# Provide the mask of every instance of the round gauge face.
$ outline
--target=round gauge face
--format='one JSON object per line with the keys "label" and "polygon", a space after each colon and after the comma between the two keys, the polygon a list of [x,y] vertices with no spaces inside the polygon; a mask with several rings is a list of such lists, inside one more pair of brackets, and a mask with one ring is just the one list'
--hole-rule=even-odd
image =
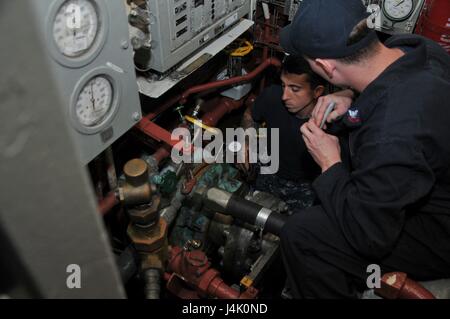
{"label": "round gauge face", "polygon": [[385,0],[383,3],[383,9],[387,17],[393,20],[397,21],[401,21],[407,19],[412,13],[414,9],[414,5],[413,0]]}
{"label": "round gauge face", "polygon": [[110,81],[105,76],[97,76],[89,81],[82,89],[78,97],[75,108],[75,112],[77,119],[82,126],[90,128],[100,125],[109,114],[112,109],[114,91],[113,93],[113,87]]}
{"label": "round gauge face", "polygon": [[55,43],[62,54],[70,58],[77,58],[84,54],[93,46],[100,28],[100,22],[96,6],[91,0],[69,0],[64,2],[57,12],[56,16],[53,23],[53,35]]}

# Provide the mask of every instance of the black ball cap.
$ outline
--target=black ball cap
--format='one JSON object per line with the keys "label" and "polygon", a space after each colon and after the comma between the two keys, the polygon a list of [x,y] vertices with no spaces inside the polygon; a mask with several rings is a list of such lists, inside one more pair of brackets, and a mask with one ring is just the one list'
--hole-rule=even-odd
{"label": "black ball cap", "polygon": [[349,37],[355,27],[360,23],[368,18],[370,14],[367,11],[361,0],[303,0],[291,24],[282,29],[280,36],[280,41],[281,45],[286,52],[293,55],[305,55],[312,58],[342,58],[350,56],[371,43],[377,36],[375,30],[369,30],[365,36],[355,43],[349,43]]}

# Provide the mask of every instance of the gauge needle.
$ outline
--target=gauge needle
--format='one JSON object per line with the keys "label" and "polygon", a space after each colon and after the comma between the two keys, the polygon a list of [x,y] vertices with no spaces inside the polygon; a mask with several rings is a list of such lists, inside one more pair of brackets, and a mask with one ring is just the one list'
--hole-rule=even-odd
{"label": "gauge needle", "polygon": [[403,0],[399,1],[395,7],[397,7],[405,1],[406,0]]}
{"label": "gauge needle", "polygon": [[76,20],[75,11],[72,12],[73,14],[72,22],[74,27],[73,30],[73,35],[75,39],[76,37],[76,27],[75,27],[77,22]]}
{"label": "gauge needle", "polygon": [[94,92],[93,87],[93,83],[91,83],[91,100],[93,107],[94,112],[96,111],[95,102]]}

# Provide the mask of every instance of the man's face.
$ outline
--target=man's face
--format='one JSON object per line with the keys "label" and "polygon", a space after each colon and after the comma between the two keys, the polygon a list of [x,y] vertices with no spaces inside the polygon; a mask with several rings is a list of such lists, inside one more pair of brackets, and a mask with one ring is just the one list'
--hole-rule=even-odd
{"label": "man's face", "polygon": [[282,99],[285,105],[289,112],[303,117],[309,115],[313,108],[315,99],[314,92],[311,88],[310,84],[308,81],[308,74],[297,74],[283,73],[281,77],[282,84],[283,90],[283,94]]}

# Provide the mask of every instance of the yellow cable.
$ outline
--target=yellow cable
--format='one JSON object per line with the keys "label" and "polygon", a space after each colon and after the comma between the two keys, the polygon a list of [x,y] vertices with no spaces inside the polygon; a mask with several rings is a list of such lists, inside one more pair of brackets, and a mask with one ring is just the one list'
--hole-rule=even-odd
{"label": "yellow cable", "polygon": [[246,45],[239,48],[238,48],[231,53],[231,56],[236,57],[241,57],[245,56],[251,52],[252,52],[254,48],[252,44],[248,41],[245,41],[244,44]]}
{"label": "yellow cable", "polygon": [[195,125],[200,127],[205,130],[213,134],[216,134],[220,132],[220,130],[219,129],[210,127],[202,123],[202,121],[187,115],[186,114],[185,118],[187,121]]}

